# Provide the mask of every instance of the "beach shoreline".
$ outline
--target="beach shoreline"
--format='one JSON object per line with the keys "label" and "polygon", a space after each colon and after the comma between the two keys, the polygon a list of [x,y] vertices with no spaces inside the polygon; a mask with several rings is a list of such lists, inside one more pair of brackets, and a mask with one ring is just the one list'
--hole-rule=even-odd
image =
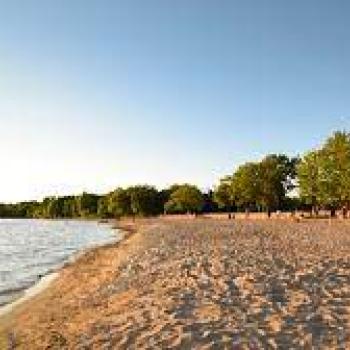
{"label": "beach shoreline", "polygon": [[[30,308],[31,304],[33,303],[47,292],[53,285],[55,281],[59,279],[62,274],[62,271],[76,264],[87,255],[99,250],[112,246],[117,245],[123,240],[130,236],[135,231],[132,224],[128,223],[119,223],[114,220],[109,220],[100,224],[108,224],[112,230],[118,230],[119,237],[114,241],[103,244],[99,244],[83,249],[72,256],[59,267],[43,276],[34,284],[22,292],[10,302],[0,307],[0,349],[7,340],[8,336],[11,332],[9,330],[15,322],[16,315],[25,312],[26,309]],[[99,223],[99,221],[93,220]]]}
{"label": "beach shoreline", "polygon": [[39,281],[29,288],[23,291],[22,295],[11,302],[1,307],[0,308],[0,323],[2,317],[12,312],[15,308],[24,303],[30,301],[34,297],[39,294],[47,288],[58,278],[59,274],[59,269],[57,272],[53,272],[46,275],[42,277]]}

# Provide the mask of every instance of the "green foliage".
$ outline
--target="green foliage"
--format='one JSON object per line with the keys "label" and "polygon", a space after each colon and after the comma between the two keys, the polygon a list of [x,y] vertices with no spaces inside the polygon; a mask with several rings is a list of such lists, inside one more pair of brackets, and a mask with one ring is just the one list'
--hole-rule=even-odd
{"label": "green foliage", "polygon": [[350,137],[348,133],[344,132],[335,132],[332,136],[327,139],[325,143],[320,149],[307,153],[303,158],[298,167],[298,176],[300,195],[303,200],[314,207],[321,206],[327,208],[339,209],[343,207],[349,208],[350,198]]}
{"label": "green foliage", "polygon": [[162,204],[160,201],[160,197],[158,191],[154,187],[146,185],[141,185],[139,186],[135,186],[127,188],[127,192],[130,197],[130,203],[131,211],[134,216],[150,216],[159,214],[162,210]]}
{"label": "green foliage", "polygon": [[77,202],[75,197],[73,196],[67,196],[65,197],[61,197],[61,200],[63,200],[62,215],[62,216],[66,218],[73,217],[77,217],[79,216]]}
{"label": "green foliage", "polygon": [[91,217],[96,216],[98,206],[98,202],[100,198],[98,195],[86,193],[87,192],[83,192],[80,196],[76,197],[76,206],[77,212],[80,217]]}
{"label": "green foliage", "polygon": [[305,154],[305,155],[300,162],[297,167],[297,174],[300,197],[307,204],[312,205],[314,208],[322,202],[320,182],[321,168],[321,151],[312,151]]}
{"label": "green foliage", "polygon": [[112,217],[108,209],[108,196],[104,196],[100,198],[98,202],[97,215],[99,218],[103,218],[104,219]]}
{"label": "green foliage", "polygon": [[250,162],[241,165],[233,175],[232,180],[232,192],[234,200],[239,207],[243,207],[247,209],[256,206],[257,201],[259,194],[259,164]]}
{"label": "green foliage", "polygon": [[[281,208],[286,199],[288,192],[294,188],[294,180],[296,172],[295,168],[298,160],[295,158],[290,158],[285,155],[278,155],[272,154],[267,156],[261,162],[249,162],[240,166],[230,179],[232,183],[225,183],[222,185],[232,197],[233,201],[240,207],[248,209],[254,209],[261,208],[269,211]],[[226,201],[230,198],[227,194]]]}
{"label": "green foliage", "polygon": [[195,186],[188,184],[184,184],[178,186],[170,195],[169,200],[165,204],[165,211],[169,213],[195,213],[199,212],[202,208],[204,203],[202,194],[199,189]]}
{"label": "green foliage", "polygon": [[322,200],[323,204],[335,207],[340,207],[350,201],[350,139],[349,134],[342,132],[336,132],[327,140],[321,152],[320,165],[320,185]]}
{"label": "green foliage", "polygon": [[280,209],[289,191],[294,188],[294,181],[296,173],[296,165],[298,161],[296,158],[290,158],[285,155],[277,155],[273,154],[265,157],[258,165],[258,194],[257,201],[259,205],[269,211],[273,210]]}
{"label": "green foliage", "polygon": [[219,185],[215,188],[214,195],[214,200],[218,205],[220,209],[223,209],[227,211],[231,210],[234,204],[234,196],[233,187],[232,176],[227,176],[220,180],[220,181]]}
{"label": "green foliage", "polygon": [[133,186],[125,189],[119,188],[107,195],[100,201],[99,208],[99,212],[105,216],[103,217],[110,217],[119,218],[123,216],[148,216],[160,214],[163,210],[163,204],[162,197],[158,191],[154,187],[146,185],[140,185],[138,186]]}
{"label": "green foliage", "polygon": [[121,188],[117,188],[117,189],[108,195],[107,196],[107,201],[108,211],[112,217],[117,218],[119,218],[123,216],[128,216],[132,214],[131,207],[131,199],[129,194],[127,190]]}

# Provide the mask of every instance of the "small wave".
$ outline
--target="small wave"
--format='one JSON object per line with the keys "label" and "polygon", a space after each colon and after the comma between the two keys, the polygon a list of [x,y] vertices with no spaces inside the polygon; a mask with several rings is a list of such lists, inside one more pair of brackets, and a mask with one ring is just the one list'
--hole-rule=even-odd
{"label": "small wave", "polygon": [[0,290],[0,297],[13,295],[14,294],[18,294],[24,291],[24,290],[28,288],[28,286],[22,286],[18,287],[11,287],[6,289]]}

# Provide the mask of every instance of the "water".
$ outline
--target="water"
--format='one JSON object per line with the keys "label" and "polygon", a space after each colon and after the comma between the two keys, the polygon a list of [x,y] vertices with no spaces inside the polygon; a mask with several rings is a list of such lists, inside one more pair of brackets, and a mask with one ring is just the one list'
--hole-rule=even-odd
{"label": "water", "polygon": [[22,292],[39,280],[41,276],[51,272],[63,265],[67,261],[78,252],[86,248],[115,241],[118,237],[117,232],[107,225],[101,225],[96,222],[63,220],[34,220],[0,219],[0,306],[11,301]]}

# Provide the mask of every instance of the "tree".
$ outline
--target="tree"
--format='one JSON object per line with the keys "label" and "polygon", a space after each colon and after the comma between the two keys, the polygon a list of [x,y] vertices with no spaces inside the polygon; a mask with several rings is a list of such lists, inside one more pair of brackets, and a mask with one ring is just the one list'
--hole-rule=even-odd
{"label": "tree", "polygon": [[119,218],[123,216],[127,216],[132,214],[131,205],[131,200],[128,191],[122,188],[118,188],[111,193],[107,196],[108,213],[113,217],[118,218]]}
{"label": "tree", "polygon": [[68,218],[76,217],[79,216],[78,209],[78,207],[76,197],[72,196],[64,196],[66,197],[62,197],[63,201],[62,216]]}
{"label": "tree", "polygon": [[240,166],[239,167],[232,177],[232,197],[239,207],[244,207],[247,213],[252,208],[256,208],[259,191],[259,163],[248,162]]}
{"label": "tree", "polygon": [[42,207],[36,213],[37,217],[52,218],[57,218],[61,216],[61,209],[58,201],[56,197],[45,197],[43,201],[40,207]]}
{"label": "tree", "polygon": [[294,181],[296,173],[296,165],[299,159],[295,158],[289,158],[288,156],[281,154],[280,155],[272,154],[265,157],[258,165],[258,177],[257,181],[258,192],[257,203],[267,210],[269,217],[272,210],[280,209],[286,198],[287,193],[294,188]]}
{"label": "tree", "polygon": [[103,196],[99,199],[98,204],[97,214],[99,218],[103,218],[103,219],[111,217],[108,209],[108,196]]}
{"label": "tree", "polygon": [[227,176],[222,179],[221,179],[219,184],[214,191],[214,199],[220,209],[222,209],[230,213],[231,212],[234,205],[234,201],[233,182],[232,176]]}
{"label": "tree", "polygon": [[298,179],[300,196],[306,203],[312,206],[313,210],[317,216],[318,207],[322,207],[331,209],[331,215],[334,216],[336,209],[343,208],[343,215],[346,216],[350,205],[350,138],[349,133],[337,131],[327,139],[323,146],[319,149],[308,153],[304,156],[298,167]]}
{"label": "tree", "polygon": [[127,192],[130,197],[130,203],[132,214],[135,216],[148,216],[157,215],[162,212],[162,205],[160,196],[157,190],[153,186],[145,185],[138,185],[140,186],[135,186],[127,188]]}
{"label": "tree", "polygon": [[195,186],[188,184],[182,184],[184,185],[179,185],[175,191],[171,193],[170,198],[165,205],[165,212],[188,213],[198,213],[202,209],[203,203],[203,197],[201,191]]}
{"label": "tree", "polygon": [[301,198],[306,204],[311,205],[312,213],[318,214],[318,206],[322,203],[321,188],[320,184],[321,180],[320,178],[321,172],[321,159],[322,155],[320,151],[317,150],[306,153],[297,167],[297,176],[298,180],[299,194]]}
{"label": "tree", "polygon": [[290,158],[282,154],[278,155],[273,154],[268,155],[259,162],[249,162],[244,164],[239,167],[232,177],[231,184],[224,182],[221,189],[221,201],[230,201],[229,193],[232,193],[232,200],[236,202],[240,207],[244,207],[247,212],[251,209],[265,209],[270,217],[271,210],[274,210],[282,208],[287,196],[288,192],[294,188],[294,182],[296,171],[297,158]]}
{"label": "tree", "polygon": [[84,192],[80,196],[76,197],[77,212],[80,217],[83,217],[96,216],[97,212],[98,201],[100,197],[97,195]]}
{"label": "tree", "polygon": [[326,140],[326,142],[321,151],[322,156],[320,160],[320,184],[321,200],[324,205],[330,207],[334,216],[336,209],[344,208],[344,216],[346,216],[350,202],[350,137],[348,133],[338,131]]}

